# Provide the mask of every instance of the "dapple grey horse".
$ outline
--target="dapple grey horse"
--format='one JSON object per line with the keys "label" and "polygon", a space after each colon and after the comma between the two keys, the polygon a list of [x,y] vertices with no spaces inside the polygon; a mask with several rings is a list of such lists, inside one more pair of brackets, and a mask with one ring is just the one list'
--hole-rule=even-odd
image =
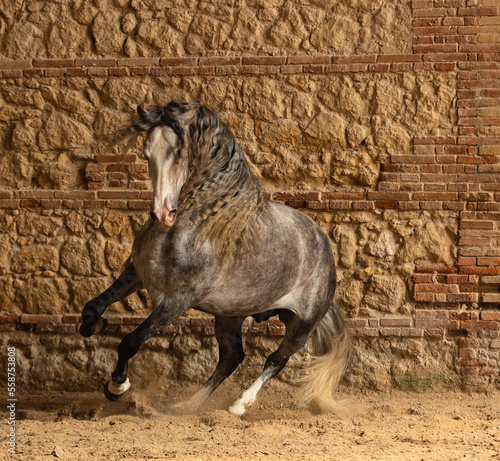
{"label": "dapple grey horse", "polygon": [[165,106],[156,106],[147,111],[140,108],[134,120],[122,133],[122,138],[134,139],[141,133],[147,133],[143,152],[148,161],[154,194],[151,216],[135,238],[130,263],[113,285],[86,305],[82,313],[81,335],[91,336],[103,326],[102,314],[108,305],[142,288],[147,290],[156,307],[146,320],[134,331],[123,338],[118,348],[118,361],[111,380],[105,386],[105,395],[113,401],[129,391],[128,362],[138,351],[142,343],[176,320],[190,307],[215,316],[215,332],[219,347],[219,359],[216,369],[203,387],[187,401],[176,405],[179,410],[195,410],[243,361],[242,324],[248,315],[260,321],[276,314],[286,325],[286,333],[277,350],[268,357],[261,375],[228,410],[233,414],[241,416],[254,401],[259,390],[284,367],[290,356],[304,346],[309,336],[313,334],[314,355],[310,369],[303,377],[302,396],[306,402],[313,402],[322,409],[335,409],[337,403],[331,394],[344,373],[348,358],[350,337],[341,315],[333,303],[336,280],[334,260],[328,238],[312,219],[299,211],[266,199],[230,129],[209,109],[199,103],[171,103]]}

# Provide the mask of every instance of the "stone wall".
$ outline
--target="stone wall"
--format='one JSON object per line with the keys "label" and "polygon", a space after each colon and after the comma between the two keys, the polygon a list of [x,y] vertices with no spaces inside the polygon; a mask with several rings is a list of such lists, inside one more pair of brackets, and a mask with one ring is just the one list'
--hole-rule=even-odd
{"label": "stone wall", "polygon": [[[330,238],[340,273],[336,300],[348,317],[356,344],[346,383],[359,386],[416,388],[461,383],[478,388],[500,385],[500,188],[499,8],[494,0],[373,1],[235,1],[103,0],[91,2],[0,1],[0,286],[0,329],[4,342],[15,342],[31,371],[33,385],[49,382],[56,387],[83,379],[83,372],[110,374],[117,338],[130,331],[152,308],[146,293],[138,293],[108,309],[112,322],[99,350],[97,339],[83,340],[76,336],[78,313],[88,299],[103,290],[118,273],[128,255],[135,234],[147,218],[151,197],[147,168],[138,143],[127,152],[108,148],[104,139],[125,123],[137,104],[167,103],[173,99],[196,99],[214,109],[230,126],[269,195],[314,217]],[[199,370],[208,368],[208,356],[215,361],[213,322],[190,312],[150,347],[151,352],[171,344],[167,368],[177,377],[195,379],[181,371],[192,357]],[[250,326],[249,348],[261,355],[270,352],[274,337],[284,333],[278,321]],[[42,358],[55,357],[52,372]],[[308,353],[296,359],[298,366]]]}

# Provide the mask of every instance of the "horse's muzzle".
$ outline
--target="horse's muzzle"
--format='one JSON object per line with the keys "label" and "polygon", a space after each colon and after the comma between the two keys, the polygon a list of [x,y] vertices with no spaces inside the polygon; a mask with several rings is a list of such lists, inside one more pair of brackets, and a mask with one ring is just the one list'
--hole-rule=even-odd
{"label": "horse's muzzle", "polygon": [[150,216],[153,221],[158,227],[162,228],[166,228],[171,227],[174,223],[176,215],[176,210],[171,210],[167,212],[169,213],[156,213],[152,211],[150,214]]}

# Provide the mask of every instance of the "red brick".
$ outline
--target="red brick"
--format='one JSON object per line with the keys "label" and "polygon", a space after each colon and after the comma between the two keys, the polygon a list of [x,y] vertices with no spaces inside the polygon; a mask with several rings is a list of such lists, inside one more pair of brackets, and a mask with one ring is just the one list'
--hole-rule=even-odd
{"label": "red brick", "polygon": [[55,198],[65,199],[86,200],[90,200],[95,198],[95,193],[92,191],[75,190],[73,191],[55,191],[54,194]]}
{"label": "red brick", "polygon": [[215,66],[201,66],[196,68],[196,74],[199,75],[215,75]]}
{"label": "red brick", "polygon": [[431,164],[435,162],[435,156],[428,156],[420,155],[422,156],[410,155],[391,155],[391,162],[396,164],[400,163],[419,164],[424,164],[429,163]]}
{"label": "red brick", "polygon": [[20,320],[21,323],[31,323],[35,324],[46,323],[61,323],[62,316],[60,315],[37,314],[22,314]]}
{"label": "red brick", "polygon": [[377,64],[370,64],[368,68],[369,71],[372,72],[382,73],[389,72],[391,65],[388,63],[379,63]]}
{"label": "red brick", "polygon": [[19,200],[0,199],[0,209],[15,209],[19,208]]}
{"label": "red brick", "polygon": [[352,192],[322,192],[320,197],[324,200],[364,200],[366,192],[362,191],[354,191]]}
{"label": "red brick", "polygon": [[458,285],[454,285],[434,283],[422,283],[414,285],[414,289],[415,293],[419,292],[442,293],[458,293],[459,289]]}
{"label": "red brick", "polygon": [[[13,78],[22,77],[23,73],[23,71],[19,69],[14,69],[10,70],[3,70],[2,72],[2,76],[5,78]],[[0,68],[1,70],[1,66],[0,64]]]}
{"label": "red brick", "polygon": [[355,210],[370,210],[374,209],[374,203],[371,201],[354,201],[350,204],[352,204],[352,208]]}
{"label": "red brick", "polygon": [[247,75],[257,75],[278,74],[280,71],[280,66],[273,66],[269,65],[269,66],[244,65],[239,69],[239,73]]}
{"label": "red brick", "polygon": [[[279,201],[292,200],[320,200],[320,192],[276,192],[273,200]],[[322,193],[322,198],[331,198],[324,195],[328,193]]]}
{"label": "red brick", "polygon": [[500,267],[491,267],[483,266],[479,267],[477,266],[473,267],[467,266],[464,266],[460,267],[460,273],[465,274],[491,275],[496,275],[500,274]]}
{"label": "red brick", "polygon": [[415,294],[414,292],[414,297],[415,301],[420,302],[433,302],[435,301],[435,297],[434,293],[424,292],[416,292]]}
{"label": "red brick", "polygon": [[415,53],[453,53],[457,51],[457,44],[423,44],[421,45],[413,45],[413,49]]}
{"label": "red brick", "polygon": [[196,66],[197,64],[197,58],[161,58],[160,63],[161,66]]}
{"label": "red brick", "polygon": [[288,64],[327,64],[331,63],[331,56],[290,56],[286,59]]}
{"label": "red brick", "polygon": [[467,54],[462,52],[463,53],[434,53],[424,54],[423,57],[424,61],[438,62],[441,61],[467,61]]}
{"label": "red brick", "polygon": [[99,163],[133,163],[137,160],[137,156],[133,154],[124,155],[102,154],[100,155],[96,155],[96,162]]}
{"label": "red brick", "polygon": [[0,324],[18,323],[20,321],[20,317],[19,315],[9,314],[0,314]]}
{"label": "red brick", "polygon": [[415,265],[415,273],[431,273],[435,272],[444,274],[453,273],[458,273],[458,268],[450,265],[438,264],[427,264],[425,265]]}
{"label": "red brick", "polygon": [[407,192],[391,192],[371,191],[367,191],[367,198],[370,200],[409,200],[411,195]]}
{"label": "red brick", "polygon": [[413,321],[409,318],[381,318],[380,321],[380,326],[397,326],[410,327]]}
{"label": "red brick", "polygon": [[[151,67],[130,67],[130,75],[133,76],[142,76],[149,75],[151,72]],[[91,69],[89,69],[89,75],[91,75]]]}
{"label": "red brick", "polygon": [[[33,67],[46,68],[51,68],[72,67],[75,65],[75,61],[72,59],[37,59],[33,60]],[[0,66],[1,68],[1,63]]]}
{"label": "red brick", "polygon": [[438,71],[452,71],[456,69],[456,64],[452,62],[447,63],[443,63],[439,62],[434,64],[434,69]]}
{"label": "red brick", "polygon": [[451,35],[456,34],[458,28],[450,26],[426,26],[424,27],[414,27],[414,33],[416,37],[427,36],[447,35],[447,34]]}
{"label": "red brick", "polygon": [[481,314],[481,319],[485,321],[500,321],[500,312],[498,311],[482,311]]}
{"label": "red brick", "polygon": [[348,201],[335,201],[331,200],[329,201],[328,202],[328,208],[326,209],[335,210],[340,210],[349,209],[350,207],[350,202]]}
{"label": "red brick", "polygon": [[432,275],[430,274],[415,274],[414,273],[413,278],[414,283],[431,283],[432,281]]}
{"label": "red brick", "polygon": [[23,75],[26,77],[42,77],[43,75],[44,74],[42,69],[26,69],[28,70],[23,70]]}
{"label": "red brick", "polygon": [[477,265],[480,266],[496,266],[500,265],[500,257],[479,257],[478,255],[477,260]]}
{"label": "red brick", "polygon": [[383,336],[401,336],[405,337],[406,336],[410,336],[410,328],[380,328],[380,334]]}
{"label": "red brick", "polygon": [[363,328],[356,328],[353,332],[354,335],[358,337],[375,337],[379,336],[379,329],[377,328],[370,328],[367,327]]}
{"label": "red brick", "polygon": [[65,68],[65,71],[64,71],[67,76],[74,77],[78,77],[85,76],[87,75],[87,71],[86,68],[75,67],[73,68]]}
{"label": "red brick", "polygon": [[129,76],[130,74],[130,69],[127,67],[116,67],[108,69],[108,72],[110,76]]}
{"label": "red brick", "polygon": [[437,329],[446,328],[450,322],[446,319],[431,319],[427,318],[427,319],[423,318],[425,319],[415,319],[415,327],[417,328],[430,329]]}
{"label": "red brick", "polygon": [[472,7],[470,8],[458,8],[458,16],[499,16],[499,7]]}
{"label": "red brick", "polygon": [[[112,67],[116,65],[116,60],[114,59],[79,59],[77,58],[74,65],[78,67]],[[68,67],[65,65],[61,65],[63,66],[58,66],[61,67]],[[41,66],[44,67],[46,66]]]}
{"label": "red brick", "polygon": [[104,201],[96,200],[84,200],[83,203],[84,208],[87,209],[104,209],[105,207],[105,203]]}
{"label": "red brick", "polygon": [[32,199],[21,199],[19,202],[19,206],[22,208],[37,208],[41,206],[40,203],[40,201]]}
{"label": "red brick", "polygon": [[302,65],[282,65],[280,69],[282,74],[291,74],[302,73]]}
{"label": "red brick", "polygon": [[[156,66],[160,64],[160,58],[139,57],[141,58],[121,58],[117,59],[116,64],[119,67],[145,67]],[[196,64],[196,60],[195,61]]]}
{"label": "red brick", "polygon": [[97,196],[101,199],[138,199],[140,195],[141,194],[137,191],[100,191]]}
{"label": "red brick", "polygon": [[240,66],[216,66],[215,69],[215,74],[218,75],[238,75],[241,71],[242,67]]}
{"label": "red brick", "polygon": [[453,192],[416,192],[412,195],[414,200],[428,200],[449,201],[458,200],[458,194]]}
{"label": "red brick", "polygon": [[321,73],[325,73],[325,66],[323,65],[304,65],[303,68],[303,72],[306,73],[316,73],[320,74]]}
{"label": "red brick", "polygon": [[82,323],[81,315],[70,314],[66,314],[62,316],[62,322],[65,323],[71,323],[78,324]]}
{"label": "red brick", "polygon": [[[287,60],[286,56],[262,56],[258,57],[242,57],[242,65],[259,65],[257,66],[266,65],[279,65],[286,64]],[[232,64],[237,64],[236,62]]]}
{"label": "red brick", "polygon": [[489,238],[485,238],[463,237],[464,238],[460,238],[459,243],[460,246],[489,246],[490,244],[490,240]]}

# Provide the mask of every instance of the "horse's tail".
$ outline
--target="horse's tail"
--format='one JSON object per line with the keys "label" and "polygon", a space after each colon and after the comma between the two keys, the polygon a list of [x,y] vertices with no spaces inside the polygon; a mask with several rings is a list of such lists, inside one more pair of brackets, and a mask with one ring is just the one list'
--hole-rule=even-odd
{"label": "horse's tail", "polygon": [[341,314],[333,302],[330,309],[317,326],[313,333],[313,356],[311,366],[301,379],[302,385],[300,392],[303,401],[308,404],[312,403],[323,411],[350,411],[345,401],[338,401],[334,399],[332,394],[338,385],[345,371],[350,354],[351,344],[351,336],[343,318]]}

